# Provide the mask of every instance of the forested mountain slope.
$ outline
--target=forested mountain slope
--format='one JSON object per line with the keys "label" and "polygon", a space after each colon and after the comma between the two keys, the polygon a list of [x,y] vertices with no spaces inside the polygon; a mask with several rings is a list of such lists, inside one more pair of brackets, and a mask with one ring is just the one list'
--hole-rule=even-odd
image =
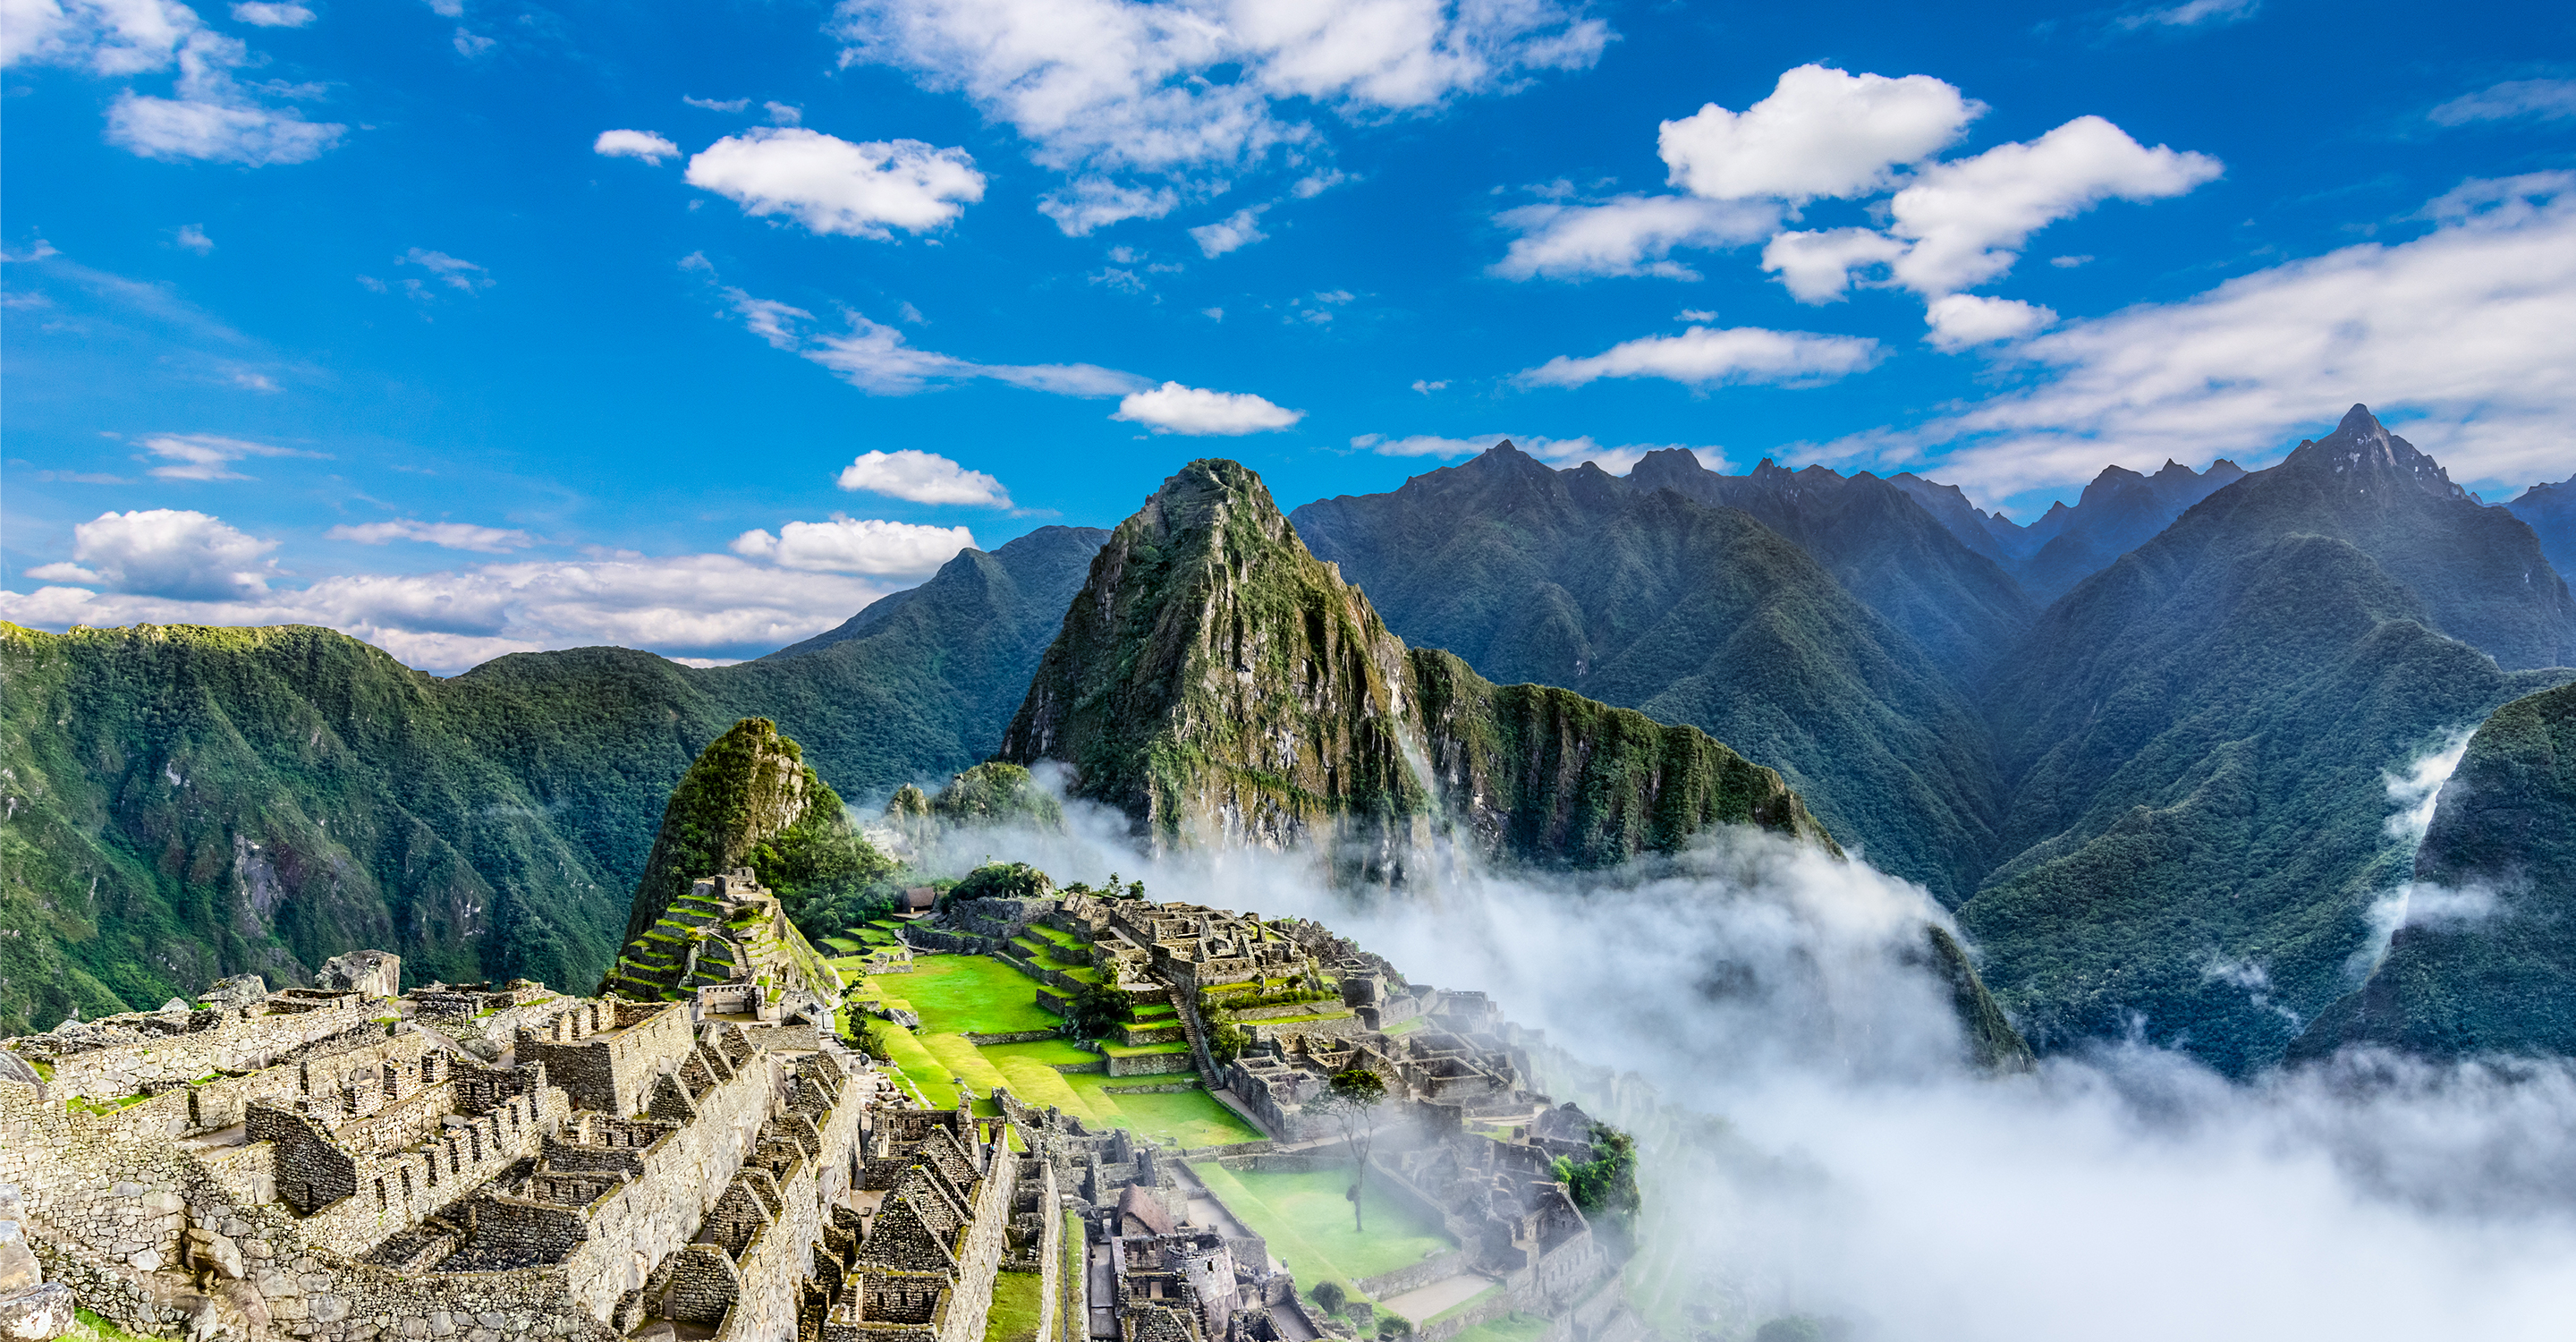
{"label": "forested mountain slope", "polygon": [[2000,792],[1984,723],[1912,642],[1852,597],[1807,552],[1738,509],[1705,506],[1667,490],[1645,490],[1590,466],[1554,471],[1505,444],[1461,465],[1418,476],[1393,493],[1317,501],[1292,515],[1300,536],[1363,588],[1406,641],[1448,649],[1491,680],[1556,685],[1672,723],[1691,724],[1781,772],[1839,839],[1856,844],[1875,865],[1922,882],[1948,903],[1964,897],[1991,861]]}

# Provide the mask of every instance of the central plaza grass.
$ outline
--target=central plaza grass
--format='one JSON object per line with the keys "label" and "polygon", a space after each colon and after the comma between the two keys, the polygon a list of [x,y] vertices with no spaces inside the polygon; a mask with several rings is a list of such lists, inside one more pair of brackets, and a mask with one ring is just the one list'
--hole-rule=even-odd
{"label": "central plaza grass", "polygon": [[1451,1342],[1533,1342],[1546,1333],[1551,1325],[1547,1319],[1517,1312],[1465,1330],[1455,1335]]}
{"label": "central plaza grass", "polygon": [[1354,1229],[1351,1207],[1345,1196],[1351,1177],[1347,1167],[1307,1173],[1235,1172],[1209,1160],[1190,1166],[1248,1228],[1263,1237],[1272,1253],[1286,1262],[1300,1284],[1308,1289],[1329,1278],[1355,1291],[1358,1281],[1406,1267],[1456,1247],[1440,1227],[1393,1200],[1373,1179],[1364,1188],[1362,1206],[1368,1226],[1365,1234]]}
{"label": "central plaza grass", "polygon": [[1057,1028],[1062,1018],[1036,1005],[1037,982],[1001,960],[975,955],[916,955],[911,973],[870,977],[866,982],[870,989],[905,1000],[919,1016],[925,1033],[1007,1033]]}
{"label": "central plaza grass", "polygon": [[1038,1272],[996,1272],[991,1304],[988,1313],[983,1342],[1036,1342],[1043,1303],[1042,1277]]}

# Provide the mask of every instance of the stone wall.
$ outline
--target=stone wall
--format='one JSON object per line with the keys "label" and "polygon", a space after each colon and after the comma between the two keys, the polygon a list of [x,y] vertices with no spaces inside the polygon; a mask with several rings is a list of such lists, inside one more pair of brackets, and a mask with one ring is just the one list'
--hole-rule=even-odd
{"label": "stone wall", "polygon": [[686,1003],[634,1003],[607,1001],[575,1003],[533,1027],[522,1027],[517,1035],[515,1057],[519,1063],[543,1062],[551,1083],[567,1091],[575,1107],[627,1117],[644,1110],[654,1081],[687,1055],[693,1041]]}
{"label": "stone wall", "polygon": [[388,1026],[378,1018],[392,1014],[385,1003],[368,1003],[350,994],[307,1010],[279,1011],[261,1005],[141,1018],[123,1015],[98,1024],[108,1026],[141,1019],[178,1028],[137,1041],[77,1052],[48,1052],[44,1035],[16,1041],[23,1055],[49,1059],[55,1073],[47,1085],[56,1094],[112,1102],[144,1091],[174,1088],[218,1072],[243,1073],[271,1067],[315,1045],[369,1030],[384,1036]]}

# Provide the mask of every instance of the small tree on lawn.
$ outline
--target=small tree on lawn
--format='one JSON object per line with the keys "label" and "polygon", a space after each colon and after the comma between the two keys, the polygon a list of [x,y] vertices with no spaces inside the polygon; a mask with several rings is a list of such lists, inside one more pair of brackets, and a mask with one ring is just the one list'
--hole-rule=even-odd
{"label": "small tree on lawn", "polygon": [[1387,1092],[1383,1079],[1376,1073],[1360,1066],[1335,1073],[1317,1103],[1340,1127],[1355,1157],[1353,1181],[1347,1196],[1352,1203],[1356,1230],[1365,1233],[1361,1196],[1372,1141],[1383,1112]]}

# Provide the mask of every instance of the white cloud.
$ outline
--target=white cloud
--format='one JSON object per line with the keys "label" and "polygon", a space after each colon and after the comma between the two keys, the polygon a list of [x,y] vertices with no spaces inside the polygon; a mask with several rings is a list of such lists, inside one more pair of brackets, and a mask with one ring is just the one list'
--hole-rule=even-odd
{"label": "white cloud", "polygon": [[1269,236],[1258,227],[1258,217],[1270,207],[1266,204],[1241,209],[1222,220],[1186,230],[1208,259],[1212,259],[1245,246],[1265,240]]}
{"label": "white cloud", "polygon": [[2428,114],[2429,119],[2441,125],[2454,126],[2473,122],[2506,120],[2527,117],[2546,121],[2576,116],[2576,79],[2535,79],[2503,82],[2436,106]]}
{"label": "white cloud", "polygon": [[1692,116],[1659,125],[1659,150],[1672,184],[1711,199],[1771,198],[1792,202],[1875,194],[1891,182],[1894,168],[1923,160],[1955,141],[1986,108],[1946,82],[1923,74],[1892,78],[1866,73],[1857,76],[1811,63],[1783,72],[1771,94],[1739,115],[1711,102]]}
{"label": "white cloud", "polygon": [[1913,244],[1892,266],[1897,280],[1926,295],[1947,293],[1993,279],[2009,270],[2029,233],[2110,199],[2141,201],[2181,195],[2220,175],[2222,164],[2208,156],[2164,147],[2146,148],[2102,117],[2084,116],[2065,123],[2034,141],[2003,144],[1967,159],[1930,166],[1890,200],[1891,233]]}
{"label": "white cloud", "polygon": [[903,395],[974,379],[990,379],[1049,393],[1087,397],[1120,396],[1151,384],[1134,375],[1088,364],[1015,366],[983,364],[913,347],[898,329],[852,313],[847,334],[823,334],[807,329],[813,314],[781,302],[756,297],[729,287],[723,291],[729,305],[748,330],[774,346],[830,369],[850,384],[875,394]]}
{"label": "white cloud", "polygon": [[325,539],[371,545],[403,541],[427,544],[443,548],[480,553],[501,553],[535,544],[536,538],[526,531],[448,522],[425,522],[412,518],[373,523],[335,526],[325,533]]}
{"label": "white cloud", "polygon": [[657,166],[667,157],[677,157],[681,151],[675,143],[655,133],[628,129],[616,129],[602,132],[594,142],[594,153],[604,156],[624,156],[636,158]]}
{"label": "white cloud", "polygon": [[314,11],[299,3],[270,3],[263,0],[250,0],[230,6],[232,17],[237,21],[260,27],[279,28],[300,28],[313,22],[317,17]]}
{"label": "white cloud", "polygon": [[853,143],[801,127],[763,127],[721,139],[689,160],[687,182],[733,200],[752,216],[787,215],[817,234],[843,234],[882,240],[891,236],[888,226],[916,233],[946,226],[983,195],[985,180],[963,148],[940,149],[916,140]]}
{"label": "white cloud", "polygon": [[453,32],[451,44],[459,55],[470,59],[479,57],[497,45],[497,39],[475,33],[460,24]]}
{"label": "white cloud", "polygon": [[1449,384],[1447,380],[1430,380],[1418,379],[1411,384],[1411,389],[1421,394],[1427,395],[1435,391],[1446,389]]}
{"label": "white cloud", "polygon": [[1222,322],[1224,315],[1223,307],[1209,307],[1201,310],[1201,315],[1207,316],[1211,321]]}
{"label": "white cloud", "polygon": [[2054,310],[2015,300],[1967,294],[1949,294],[1932,300],[1927,306],[1928,343],[1947,352],[1987,343],[2021,338],[2056,322]]}
{"label": "white cloud", "polygon": [[1253,0],[1219,0],[1203,9],[1121,0],[843,0],[835,14],[846,63],[880,63],[909,71],[926,87],[957,91],[1031,143],[1039,163],[1099,183],[1041,204],[1068,234],[1171,208],[1157,189],[1109,182],[1108,173],[1202,174],[1247,166],[1279,146],[1312,144],[1320,138],[1311,126],[1277,116],[1276,100],[1301,97],[1359,119],[1431,109],[1466,91],[1513,87],[1513,76],[1527,71],[1587,68],[1611,36],[1606,27],[1553,0],[1331,0],[1292,6]]}
{"label": "white cloud", "polygon": [[[140,445],[154,456],[172,464],[151,467],[148,474],[161,479],[203,481],[251,479],[230,469],[230,464],[248,457],[315,457],[319,454],[208,434],[158,435],[142,440]],[[273,385],[253,389],[275,390]]]}
{"label": "white cloud", "polygon": [[801,124],[802,116],[802,107],[772,100],[764,103],[764,109],[775,126],[796,126]]}
{"label": "white cloud", "polygon": [[686,105],[703,110],[729,114],[744,111],[749,105],[750,100],[746,97],[727,100],[706,99],[684,95],[682,100]]}
{"label": "white cloud", "polygon": [[216,246],[200,225],[190,224],[179,227],[173,235],[173,245],[204,255],[210,254]]}
{"label": "white cloud", "polygon": [[1609,377],[1657,377],[1696,387],[1732,384],[1816,385],[1869,368],[1879,357],[1878,341],[1867,338],[1749,328],[1691,328],[1680,335],[1646,337],[1624,342],[1600,354],[1583,358],[1560,356],[1518,375],[1524,383],[1572,387]]}
{"label": "white cloud", "polygon": [[1169,187],[1146,188],[1123,185],[1099,176],[1074,179],[1061,191],[1041,197],[1037,208],[1056,223],[1065,236],[1082,237],[1102,227],[1133,218],[1161,218],[1178,205],[1179,195]]}
{"label": "white cloud", "polygon": [[1780,211],[1776,205],[1695,199],[1690,197],[1627,195],[1593,205],[1532,204],[1496,214],[1495,222],[1520,234],[1489,273],[1518,281],[1541,277],[1571,279],[1593,276],[1651,276],[1687,280],[1700,279],[1696,271],[1668,257],[1675,247],[1714,249],[1751,243],[1778,226]]}
{"label": "white cloud", "polygon": [[101,75],[127,75],[166,68],[189,36],[202,28],[195,12],[171,0],[14,0],[0,11],[0,68],[27,63],[84,67]]}
{"label": "white cloud", "polygon": [[[255,60],[238,39],[196,27],[196,15],[182,6],[150,3],[126,7],[135,12],[153,11],[190,29],[174,51],[180,72],[173,98],[146,96],[127,89],[109,106],[107,140],[140,156],[169,160],[196,159],[260,166],[308,162],[335,144],[345,131],[343,124],[307,122],[297,110],[266,105],[251,97],[233,78],[233,71]],[[105,73],[111,63],[130,64],[141,57],[142,48],[99,46],[90,60]],[[282,96],[309,96],[314,89],[268,87]],[[156,68],[170,57],[159,60],[136,68]],[[109,51],[128,53],[110,59]]]}
{"label": "white cloud", "polygon": [[885,576],[925,577],[976,541],[964,526],[947,528],[870,519],[854,519],[836,513],[829,522],[786,522],[775,536],[763,529],[748,530],[729,545],[732,552],[795,570]]}
{"label": "white cloud", "polygon": [[2142,12],[2120,16],[2113,21],[2120,27],[2131,31],[2156,27],[2185,28],[2203,25],[2226,25],[2253,17],[2260,7],[2260,0],[2184,0],[2184,3],[2150,9]]}
{"label": "white cloud", "polygon": [[2090,263],[2097,258],[2091,254],[2073,254],[2052,257],[2049,263],[2053,268],[2068,269],[2079,267]]}
{"label": "white cloud", "polygon": [[986,473],[969,470],[946,457],[913,449],[900,449],[891,453],[873,450],[862,454],[840,472],[837,483],[842,490],[868,492],[920,503],[1010,507],[1010,499],[998,479]]}
{"label": "white cloud", "polygon": [[1676,314],[1676,320],[1687,323],[1706,324],[1714,322],[1719,315],[1715,310],[1705,309],[1684,309]]}
{"label": "white cloud", "polygon": [[463,0],[425,0],[426,5],[435,14],[441,17],[453,19],[462,17],[464,10]]}
{"label": "white cloud", "polygon": [[461,292],[470,293],[493,286],[494,282],[483,266],[441,252],[414,247],[395,260],[397,265],[418,265],[432,272],[440,282]]}
{"label": "white cloud", "polygon": [[1213,435],[1235,436],[1289,428],[1301,419],[1304,412],[1285,409],[1257,395],[1191,388],[1170,380],[1156,388],[1125,395],[1112,419],[1145,424],[1157,430],[1196,436]]}
{"label": "white cloud", "polygon": [[1626,474],[1647,452],[1676,448],[1689,451],[1713,471],[1725,468],[1721,449],[1680,444],[1630,444],[1606,447],[1587,435],[1569,439],[1554,439],[1541,435],[1487,434],[1455,438],[1432,435],[1397,437],[1366,433],[1350,439],[1351,447],[1384,456],[1453,458],[1477,455],[1506,440],[1531,457],[1561,468],[1591,461],[1614,474]]}
{"label": "white cloud", "polygon": [[30,577],[101,586],[117,592],[185,600],[251,599],[264,595],[277,567],[267,556],[278,544],[250,536],[205,513],[181,510],[156,509],[106,513],[74,527],[74,564],[48,564],[28,571]]}
{"label": "white cloud", "polygon": [[1943,477],[1992,496],[2089,479],[2107,460],[2147,468],[2166,459],[2267,458],[2331,425],[2348,405],[2364,401],[2464,481],[2521,481],[2566,473],[2568,423],[2576,418],[2576,172],[2468,183],[2427,208],[2437,226],[2425,236],[2399,244],[2367,243],[2241,276],[2184,302],[2140,305],[2106,317],[2076,321],[2014,348],[2035,383],[1910,431],[1850,441],[1842,448],[1893,462],[1915,460],[1929,446],[1956,445],[1942,460]]}
{"label": "white cloud", "polygon": [[1869,228],[1851,227],[1830,230],[1782,232],[1771,239],[1760,256],[1763,270],[1779,275],[1794,297],[1802,302],[1815,304],[1841,300],[1851,285],[1854,271],[1889,263],[1906,254],[1906,244]]}

